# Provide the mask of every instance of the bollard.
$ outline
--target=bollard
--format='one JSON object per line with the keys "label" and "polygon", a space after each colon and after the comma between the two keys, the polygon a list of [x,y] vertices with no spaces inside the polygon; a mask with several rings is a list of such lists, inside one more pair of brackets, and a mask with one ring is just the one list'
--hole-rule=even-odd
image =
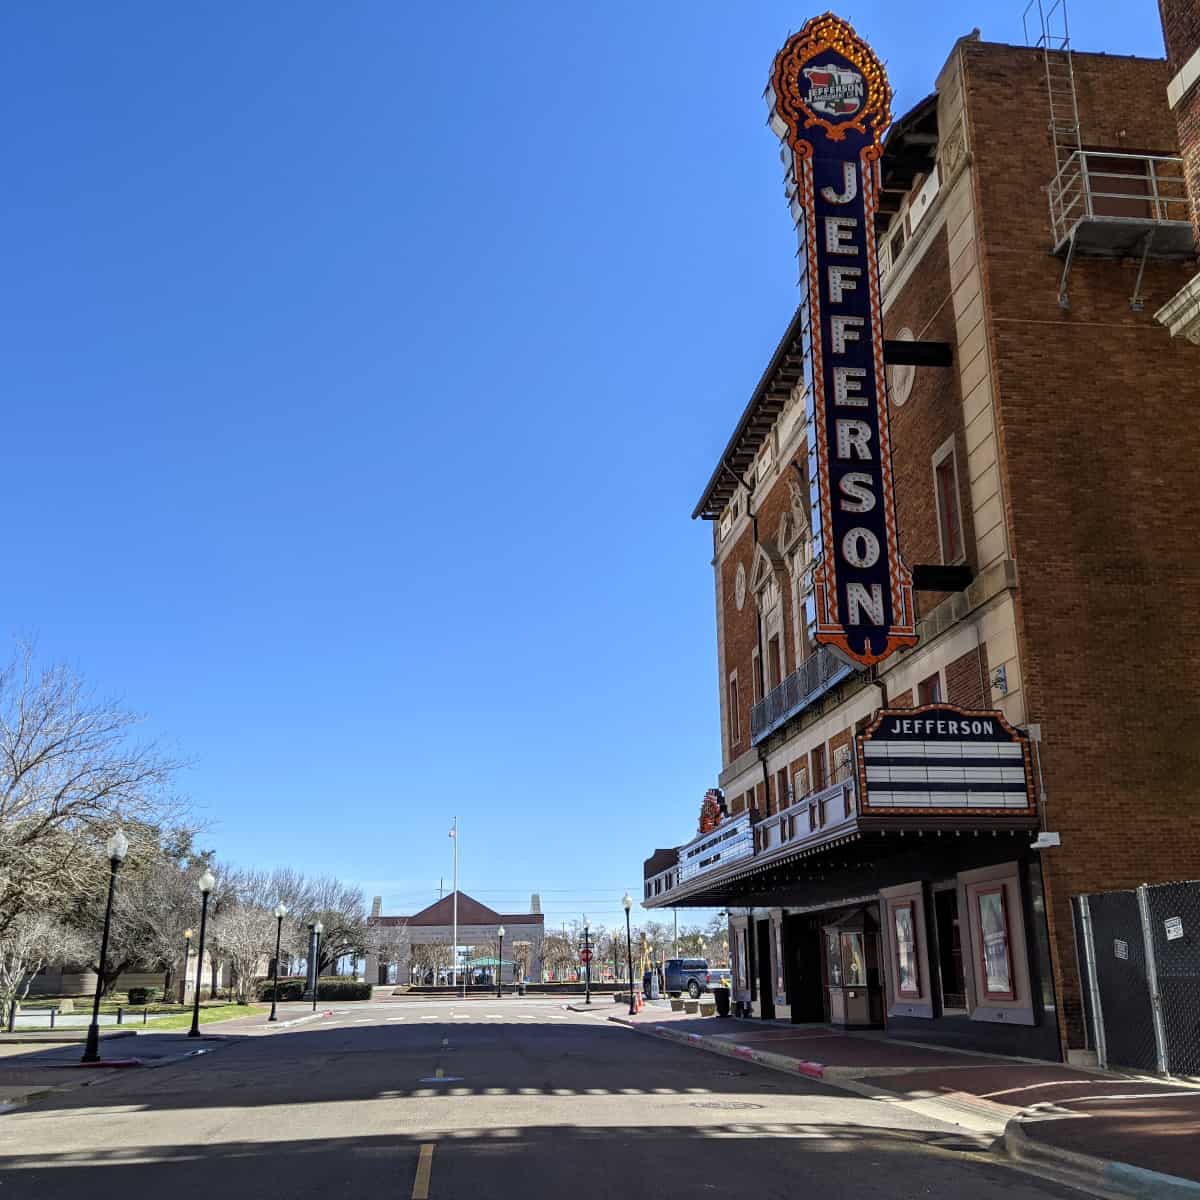
{"label": "bollard", "polygon": [[143,1011],[143,1023],[145,1026],[148,1022],[148,1006],[146,1006]]}
{"label": "bollard", "polygon": [[119,1005],[117,1009],[117,1017],[116,1024],[120,1026],[123,1022],[123,1007]]}
{"label": "bollard", "polygon": [[49,1025],[50,1030],[54,1030],[56,1017],[58,1010],[56,1007],[52,1006],[49,1011],[50,1020]]}
{"label": "bollard", "polygon": [[13,1032],[15,1027],[15,1019],[17,1011],[17,1003],[15,998],[10,1006],[8,1024],[8,1032]]}

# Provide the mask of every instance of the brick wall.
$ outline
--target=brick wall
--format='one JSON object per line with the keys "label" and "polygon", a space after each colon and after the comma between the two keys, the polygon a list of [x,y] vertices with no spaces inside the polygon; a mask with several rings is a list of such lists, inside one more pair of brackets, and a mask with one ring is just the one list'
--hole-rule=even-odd
{"label": "brick wall", "polygon": [[[1200,47],[1200,7],[1195,0],[1159,0],[1168,61],[1168,74],[1173,77]],[[1191,205],[1192,222],[1200,242],[1200,87],[1194,86],[1176,107],[1175,112],[1180,150],[1184,160],[1185,173]]]}
{"label": "brick wall", "polygon": [[991,708],[990,690],[987,686],[988,671],[986,647],[981,645],[978,649],[972,650],[948,663],[945,668],[946,694],[948,703],[961,707],[975,709]]}
{"label": "brick wall", "polygon": [[[1042,723],[1049,826],[1062,834],[1062,848],[1043,855],[1058,989],[1072,1046],[1081,1044],[1080,1003],[1069,903],[1075,894],[1195,875],[1200,856],[1200,827],[1193,821],[1200,769],[1195,731],[1200,720],[1200,641],[1190,634],[1200,614],[1200,568],[1194,546],[1200,521],[1200,492],[1178,474],[1200,459],[1200,429],[1184,397],[1196,397],[1200,351],[1157,325],[1151,315],[1187,281],[1191,266],[1150,261],[1143,280],[1144,312],[1130,309],[1136,263],[1076,260],[1071,274],[1069,311],[1054,302],[1062,263],[1048,254],[1049,234],[1043,187],[1054,172],[1041,57],[1027,49],[966,42],[963,46],[972,145],[976,148],[976,218],[982,245],[996,377],[996,414],[1011,544],[1019,569],[1018,630],[1029,720]],[[1159,61],[1077,54],[1075,66],[1085,144],[1148,152],[1174,152],[1175,126],[1165,101],[1167,66]]]}
{"label": "brick wall", "polygon": [[[897,520],[902,558],[908,566],[942,562],[932,462],[934,453],[952,436],[955,440],[958,469],[960,523],[969,562],[974,568],[976,559],[958,371],[931,367],[916,370],[910,395],[904,405],[890,407]],[[911,329],[916,339],[955,343],[956,332],[950,285],[948,246],[945,229],[941,229],[886,312],[884,325],[886,337],[894,337],[903,327]],[[915,594],[918,616],[923,616],[947,597],[945,593],[919,592]]]}

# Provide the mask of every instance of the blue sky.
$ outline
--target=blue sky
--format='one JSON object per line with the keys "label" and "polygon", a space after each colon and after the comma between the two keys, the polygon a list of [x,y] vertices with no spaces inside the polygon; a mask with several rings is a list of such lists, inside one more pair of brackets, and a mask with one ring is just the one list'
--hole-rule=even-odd
{"label": "blue sky", "polygon": [[[148,729],[193,762],[181,779],[221,854],[234,861],[341,873],[401,912],[427,904],[451,869],[449,818],[461,818],[462,888],[498,908],[521,908],[535,889],[554,921],[582,911],[611,924],[648,851],[686,839],[719,768],[711,540],[689,511],[795,304],[793,239],[761,93],[774,52],[810,12],[791,3],[190,5],[6,4],[0,14],[0,80],[6,184],[0,207],[0,366],[8,437],[5,634],[25,634],[148,717]],[[927,93],[955,38],[978,24],[988,40],[1021,41],[1020,4],[869,4],[845,12],[888,62],[899,114]],[[1156,5],[1092,0],[1072,12],[1077,48],[1162,55]]]}

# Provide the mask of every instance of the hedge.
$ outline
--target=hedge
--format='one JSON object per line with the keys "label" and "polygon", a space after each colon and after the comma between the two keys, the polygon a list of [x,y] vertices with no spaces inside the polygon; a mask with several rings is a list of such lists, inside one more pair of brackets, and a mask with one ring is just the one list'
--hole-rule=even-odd
{"label": "hedge", "polygon": [[[318,981],[317,996],[318,1000],[369,1000],[373,991],[370,983],[339,978],[323,978]],[[302,999],[306,983],[304,978],[280,980],[278,996],[279,1001],[298,1001]],[[274,986],[270,980],[259,983],[258,996],[259,1001],[269,1001],[273,999]]]}

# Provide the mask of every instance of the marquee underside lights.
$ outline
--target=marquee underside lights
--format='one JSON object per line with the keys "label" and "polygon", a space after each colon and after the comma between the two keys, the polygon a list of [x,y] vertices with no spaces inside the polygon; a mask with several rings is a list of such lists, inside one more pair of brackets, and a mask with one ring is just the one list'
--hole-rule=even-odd
{"label": "marquee underside lights", "polygon": [[917,642],[911,577],[899,554],[891,463],[879,274],[873,229],[878,204],[880,139],[890,122],[891,89],[880,61],[849,24],[828,12],[807,22],[776,56],[768,91],[772,128],[783,142],[788,194],[800,241],[800,286],[808,317],[804,338],[808,377],[808,454],[816,566],[809,619],[814,639],[864,667]]}

